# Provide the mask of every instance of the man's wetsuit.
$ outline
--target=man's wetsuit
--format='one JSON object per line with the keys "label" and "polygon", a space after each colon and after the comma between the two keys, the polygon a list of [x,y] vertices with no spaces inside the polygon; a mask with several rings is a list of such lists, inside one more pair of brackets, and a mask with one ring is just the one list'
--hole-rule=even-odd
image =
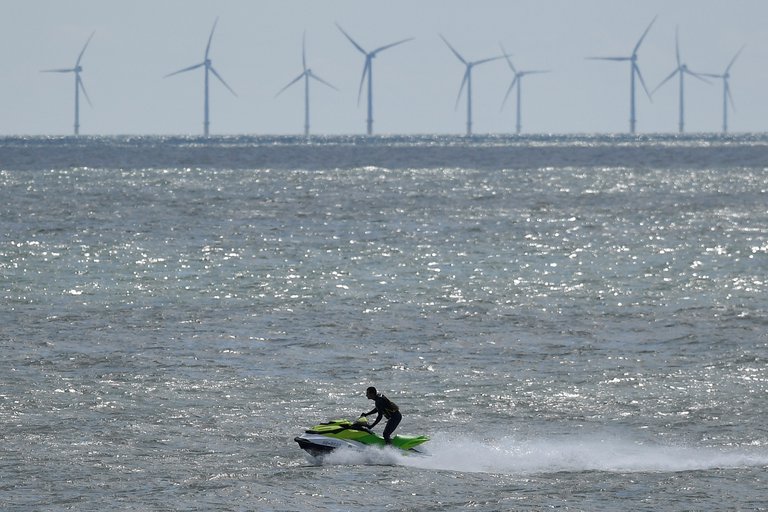
{"label": "man's wetsuit", "polygon": [[376,419],[370,427],[373,428],[381,419],[382,415],[387,418],[387,422],[383,434],[384,439],[387,444],[391,443],[390,437],[401,421],[402,417],[398,406],[381,393],[378,393],[374,401],[375,405],[374,409],[363,415],[366,416],[373,414],[375,412],[379,414]]}

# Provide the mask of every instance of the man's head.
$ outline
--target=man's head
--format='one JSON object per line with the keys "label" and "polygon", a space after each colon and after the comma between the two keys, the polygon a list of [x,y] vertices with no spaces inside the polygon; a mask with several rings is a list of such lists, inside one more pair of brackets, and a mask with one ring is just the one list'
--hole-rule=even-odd
{"label": "man's head", "polygon": [[368,387],[366,391],[366,395],[368,399],[375,399],[377,395],[377,391],[375,387],[371,386],[372,387]]}

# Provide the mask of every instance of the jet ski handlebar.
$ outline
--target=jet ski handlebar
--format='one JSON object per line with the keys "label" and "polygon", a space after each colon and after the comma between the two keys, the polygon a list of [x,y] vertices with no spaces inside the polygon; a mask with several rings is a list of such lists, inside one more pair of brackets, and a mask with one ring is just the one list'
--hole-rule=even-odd
{"label": "jet ski handlebar", "polygon": [[360,430],[372,433],[372,431],[369,427],[367,417],[361,416],[356,420],[355,420],[349,428],[355,429],[356,430]]}

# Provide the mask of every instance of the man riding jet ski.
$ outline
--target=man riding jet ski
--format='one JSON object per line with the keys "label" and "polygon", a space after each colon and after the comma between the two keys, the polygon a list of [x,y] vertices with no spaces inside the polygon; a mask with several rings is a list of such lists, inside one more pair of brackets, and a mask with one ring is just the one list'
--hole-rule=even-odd
{"label": "man riding jet ski", "polygon": [[[314,426],[295,438],[300,447],[312,456],[320,457],[340,448],[349,448],[360,450],[370,446],[383,447],[387,445],[384,438],[373,432],[367,425],[367,418],[361,417],[354,422],[343,419],[334,420]],[[408,453],[422,453],[416,447],[429,440],[428,436],[397,435],[391,438],[391,446],[398,448]]]}

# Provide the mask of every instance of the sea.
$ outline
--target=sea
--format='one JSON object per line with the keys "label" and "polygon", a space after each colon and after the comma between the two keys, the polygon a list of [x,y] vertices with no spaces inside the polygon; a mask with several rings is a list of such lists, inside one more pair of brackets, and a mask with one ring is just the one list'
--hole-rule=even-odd
{"label": "sea", "polygon": [[[768,510],[768,134],[709,135],[374,136],[282,137],[0,137],[0,437],[0,508],[4,511],[429,511],[462,510],[665,511]],[[391,448],[338,452],[318,461],[299,449],[293,438],[319,422],[354,417],[372,408],[364,390],[372,384],[398,405],[404,417],[396,433],[429,435],[425,456],[404,455]]]}

